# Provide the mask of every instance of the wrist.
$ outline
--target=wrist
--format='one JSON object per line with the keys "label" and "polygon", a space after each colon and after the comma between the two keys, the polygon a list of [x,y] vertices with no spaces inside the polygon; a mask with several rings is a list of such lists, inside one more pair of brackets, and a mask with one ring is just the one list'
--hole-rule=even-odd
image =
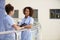
{"label": "wrist", "polygon": [[24,29],[24,27],[21,28]]}

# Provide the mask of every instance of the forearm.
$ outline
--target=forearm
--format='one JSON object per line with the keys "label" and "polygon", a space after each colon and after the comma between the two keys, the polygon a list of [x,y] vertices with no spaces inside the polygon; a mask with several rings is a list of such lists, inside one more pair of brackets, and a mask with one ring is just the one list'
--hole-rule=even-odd
{"label": "forearm", "polygon": [[12,26],[17,30],[19,30],[21,28],[15,24]]}
{"label": "forearm", "polygon": [[32,28],[32,25],[31,25],[22,26],[25,28],[30,29]]}

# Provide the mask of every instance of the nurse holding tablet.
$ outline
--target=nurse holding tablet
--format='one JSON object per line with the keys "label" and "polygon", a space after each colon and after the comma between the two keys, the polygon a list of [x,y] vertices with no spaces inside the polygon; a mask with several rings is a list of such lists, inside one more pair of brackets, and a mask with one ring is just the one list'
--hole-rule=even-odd
{"label": "nurse holding tablet", "polygon": [[23,9],[23,13],[25,16],[19,24],[21,28],[28,29],[26,30],[21,32],[21,40],[32,40],[32,37],[31,32],[32,34],[31,30],[33,23],[34,23],[34,19],[32,17],[33,13],[33,9],[30,7],[26,7]]}

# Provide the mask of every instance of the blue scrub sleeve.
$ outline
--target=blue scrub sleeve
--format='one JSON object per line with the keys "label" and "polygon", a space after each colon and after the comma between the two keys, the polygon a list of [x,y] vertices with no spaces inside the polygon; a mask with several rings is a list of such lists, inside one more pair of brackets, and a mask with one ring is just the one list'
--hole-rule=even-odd
{"label": "blue scrub sleeve", "polygon": [[12,19],[14,18],[10,18],[6,21],[8,21],[9,25],[11,25],[11,26],[15,24],[14,20]]}
{"label": "blue scrub sleeve", "polygon": [[33,17],[32,19],[31,17],[30,24],[32,24],[33,26],[34,21]]}

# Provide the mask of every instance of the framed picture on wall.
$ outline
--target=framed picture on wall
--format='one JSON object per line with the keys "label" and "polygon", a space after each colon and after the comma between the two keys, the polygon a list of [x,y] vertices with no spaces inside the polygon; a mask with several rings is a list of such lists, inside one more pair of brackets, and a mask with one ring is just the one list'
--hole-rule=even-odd
{"label": "framed picture on wall", "polygon": [[50,9],[50,18],[53,19],[60,19],[60,9]]}

